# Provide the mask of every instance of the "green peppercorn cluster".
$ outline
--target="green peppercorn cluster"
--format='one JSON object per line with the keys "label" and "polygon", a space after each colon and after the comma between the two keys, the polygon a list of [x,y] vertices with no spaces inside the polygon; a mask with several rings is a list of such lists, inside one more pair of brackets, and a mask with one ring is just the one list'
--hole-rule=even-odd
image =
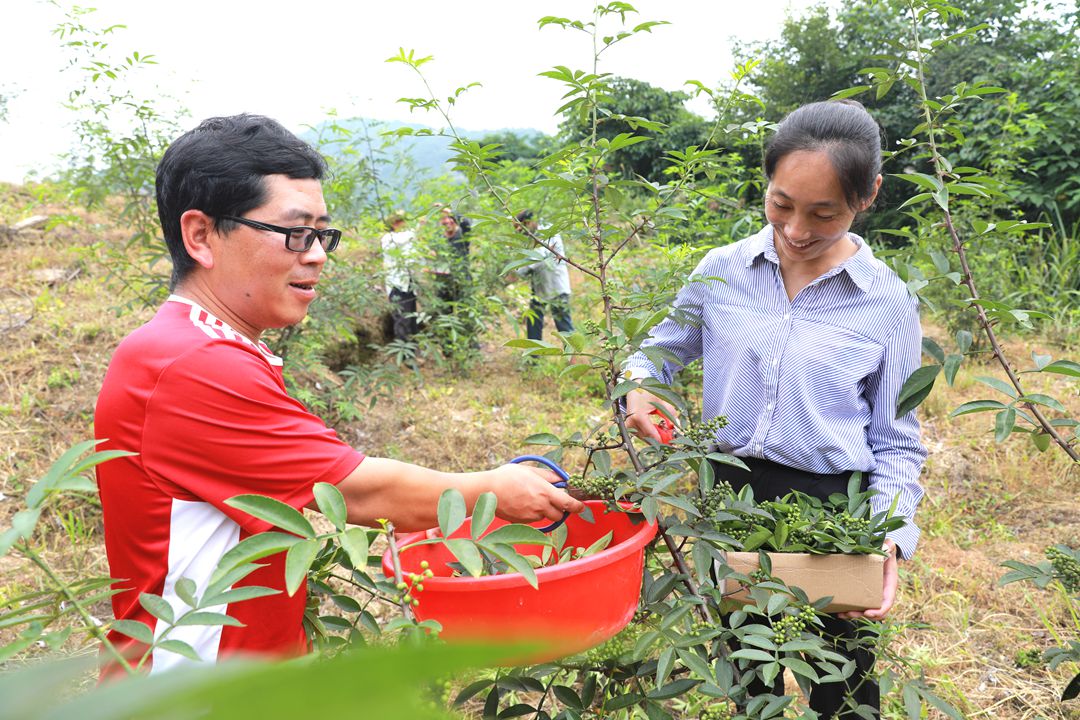
{"label": "green peppercorn cluster", "polygon": [[814,608],[810,606],[803,606],[797,614],[787,615],[772,621],[775,641],[780,644],[798,639],[806,628],[813,620],[816,615]]}
{"label": "green peppercorn cluster", "polygon": [[586,478],[576,476],[572,478],[571,485],[587,495],[606,500],[615,500],[619,482],[615,476],[603,475],[594,475]]}
{"label": "green peppercorn cluster", "polygon": [[702,720],[731,720],[732,716],[731,707],[725,703],[716,703],[702,709],[698,717]]}
{"label": "green peppercorn cluster", "polygon": [[684,428],[682,435],[691,442],[697,445],[703,445],[712,442],[715,438],[718,432],[725,427],[728,423],[726,416],[716,416],[703,422]]}
{"label": "green peppercorn cluster", "polygon": [[835,524],[844,529],[849,535],[856,536],[868,533],[870,530],[870,521],[866,518],[855,517],[846,511],[836,514],[835,520]]}
{"label": "green peppercorn cluster", "polygon": [[1052,564],[1055,578],[1059,580],[1068,592],[1073,593],[1080,592],[1080,561],[1057,546],[1045,549],[1045,556]]}
{"label": "green peppercorn cluster", "polygon": [[778,520],[783,520],[789,530],[789,542],[807,545],[813,544],[812,529],[816,522],[815,518],[804,514],[807,509],[797,504],[774,502],[765,504],[771,509]]}
{"label": "green peppercorn cluster", "polygon": [[587,651],[585,655],[586,662],[593,665],[606,664],[616,664],[626,661],[627,657],[632,652],[643,629],[642,625],[631,623],[622,631],[604,643]]}
{"label": "green peppercorn cluster", "polygon": [[396,588],[401,594],[400,601],[413,606],[419,605],[419,599],[414,597],[413,593],[418,593],[423,591],[423,580],[433,577],[433,571],[429,569],[429,564],[426,560],[420,562],[421,573],[411,573],[407,576],[409,580],[397,583]]}
{"label": "green peppercorn cluster", "polygon": [[697,497],[694,501],[695,505],[704,518],[708,518],[713,516],[725,503],[734,493],[732,487],[725,481],[719,480],[714,483],[713,488],[702,496]]}
{"label": "green peppercorn cluster", "polygon": [[741,543],[752,533],[753,529],[748,525],[743,524],[737,525],[731,525],[723,523],[718,523],[716,529],[721,532],[727,535],[736,541]]}

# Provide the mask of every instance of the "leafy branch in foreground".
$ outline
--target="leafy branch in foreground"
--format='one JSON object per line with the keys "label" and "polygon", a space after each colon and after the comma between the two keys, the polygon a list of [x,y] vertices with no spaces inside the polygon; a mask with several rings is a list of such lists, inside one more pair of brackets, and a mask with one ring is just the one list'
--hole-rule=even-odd
{"label": "leafy branch in foreground", "polygon": [[[1008,321],[1030,327],[1030,320],[1046,314],[1012,307],[1006,303],[981,297],[968,255],[970,245],[995,233],[1019,233],[1047,225],[1014,221],[971,220],[969,228],[973,239],[965,239],[954,210],[960,198],[990,198],[1001,194],[995,179],[972,167],[953,165],[942,146],[946,138],[963,138],[963,126],[957,116],[964,106],[1005,90],[980,82],[960,82],[950,94],[930,99],[924,74],[930,55],[944,47],[986,29],[986,24],[975,25],[948,37],[926,40],[922,21],[928,16],[959,16],[962,11],[940,0],[908,1],[910,24],[910,52],[881,58],[896,64],[891,71],[875,68],[864,70],[873,77],[872,84],[839,92],[837,97],[848,97],[875,88],[879,97],[888,92],[896,82],[903,82],[915,90],[922,121],[914,130],[915,137],[901,141],[899,152],[930,164],[930,173],[908,172],[895,175],[915,186],[920,191],[904,203],[919,226],[932,235],[935,220],[914,207],[927,205],[939,214],[946,231],[950,252],[955,254],[960,270],[953,272],[949,258],[939,252],[932,257],[940,279],[946,279],[967,290],[966,304],[972,311],[1008,381],[984,377],[979,380],[1005,395],[1009,401],[983,400],[966,403],[953,411],[953,416],[986,411],[995,413],[995,438],[999,443],[1015,432],[1027,433],[1038,448],[1045,451],[1052,441],[1074,461],[1080,463],[1077,436],[1080,421],[1068,416],[1067,408],[1052,396],[1026,391],[1020,376],[1025,373],[1052,373],[1080,379],[1080,364],[1070,360],[1053,361],[1049,356],[1034,356],[1034,367],[1021,371],[1006,355],[996,327]],[[942,370],[950,386],[973,341],[970,333],[957,333],[957,352],[948,354],[933,341],[924,342],[924,349],[937,363],[916,370],[901,389],[897,412],[900,417],[925,400]],[[901,276],[907,276],[909,289],[916,294],[929,282],[909,265]],[[1064,417],[1048,417],[1049,410]]]}

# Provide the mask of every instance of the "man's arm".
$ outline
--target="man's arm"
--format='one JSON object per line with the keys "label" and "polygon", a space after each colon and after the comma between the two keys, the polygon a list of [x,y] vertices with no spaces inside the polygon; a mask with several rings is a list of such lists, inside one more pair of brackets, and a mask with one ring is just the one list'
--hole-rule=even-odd
{"label": "man's arm", "polygon": [[462,493],[470,512],[480,494],[493,491],[497,498],[497,516],[512,522],[526,522],[561,519],[564,510],[576,514],[584,509],[584,504],[552,485],[559,478],[549,471],[517,464],[509,464],[487,471],[468,473],[446,473],[390,459],[367,457],[337,486],[344,496],[348,510],[348,521],[355,524],[374,525],[377,519],[388,518],[400,531],[416,531],[438,526],[437,507],[440,495],[446,488],[456,488]]}

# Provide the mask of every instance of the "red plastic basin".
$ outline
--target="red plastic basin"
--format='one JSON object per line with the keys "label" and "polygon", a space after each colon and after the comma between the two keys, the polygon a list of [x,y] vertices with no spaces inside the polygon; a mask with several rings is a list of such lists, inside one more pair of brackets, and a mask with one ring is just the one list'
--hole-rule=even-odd
{"label": "red plastic basin", "polygon": [[[645,545],[656,535],[656,525],[644,522],[641,515],[607,511],[603,501],[588,501],[596,522],[591,524],[575,514],[567,518],[567,546],[587,547],[611,531],[613,536],[608,548],[588,557],[537,569],[538,588],[533,588],[520,573],[477,577],[454,577],[447,563],[456,561],[446,547],[439,543],[407,547],[439,531],[401,535],[398,540],[402,573],[421,573],[420,563],[426,560],[435,576],[423,581],[423,591],[413,593],[420,603],[412,609],[419,620],[436,619],[442,626],[442,639],[501,643],[526,642],[537,644],[542,649],[523,658],[512,659],[508,664],[541,663],[591,648],[614,636],[629,623],[637,608],[642,581]],[[389,551],[382,557],[386,577],[394,577]],[[539,555],[540,546],[517,546],[520,553]],[[467,536],[470,519],[453,536]],[[495,519],[487,532],[507,523]]]}

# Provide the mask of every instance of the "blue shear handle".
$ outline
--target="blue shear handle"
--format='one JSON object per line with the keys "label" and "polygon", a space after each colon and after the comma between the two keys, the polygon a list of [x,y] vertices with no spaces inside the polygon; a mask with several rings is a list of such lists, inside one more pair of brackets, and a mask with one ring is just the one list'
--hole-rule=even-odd
{"label": "blue shear handle", "polygon": [[[535,455],[524,455],[512,459],[509,463],[536,462],[544,465],[554,472],[561,478],[560,481],[553,484],[556,487],[564,489],[568,486],[569,476],[558,464],[546,457]],[[541,532],[546,533],[553,531],[565,522],[569,515],[569,511],[564,511],[561,519],[541,528],[538,528]]]}

